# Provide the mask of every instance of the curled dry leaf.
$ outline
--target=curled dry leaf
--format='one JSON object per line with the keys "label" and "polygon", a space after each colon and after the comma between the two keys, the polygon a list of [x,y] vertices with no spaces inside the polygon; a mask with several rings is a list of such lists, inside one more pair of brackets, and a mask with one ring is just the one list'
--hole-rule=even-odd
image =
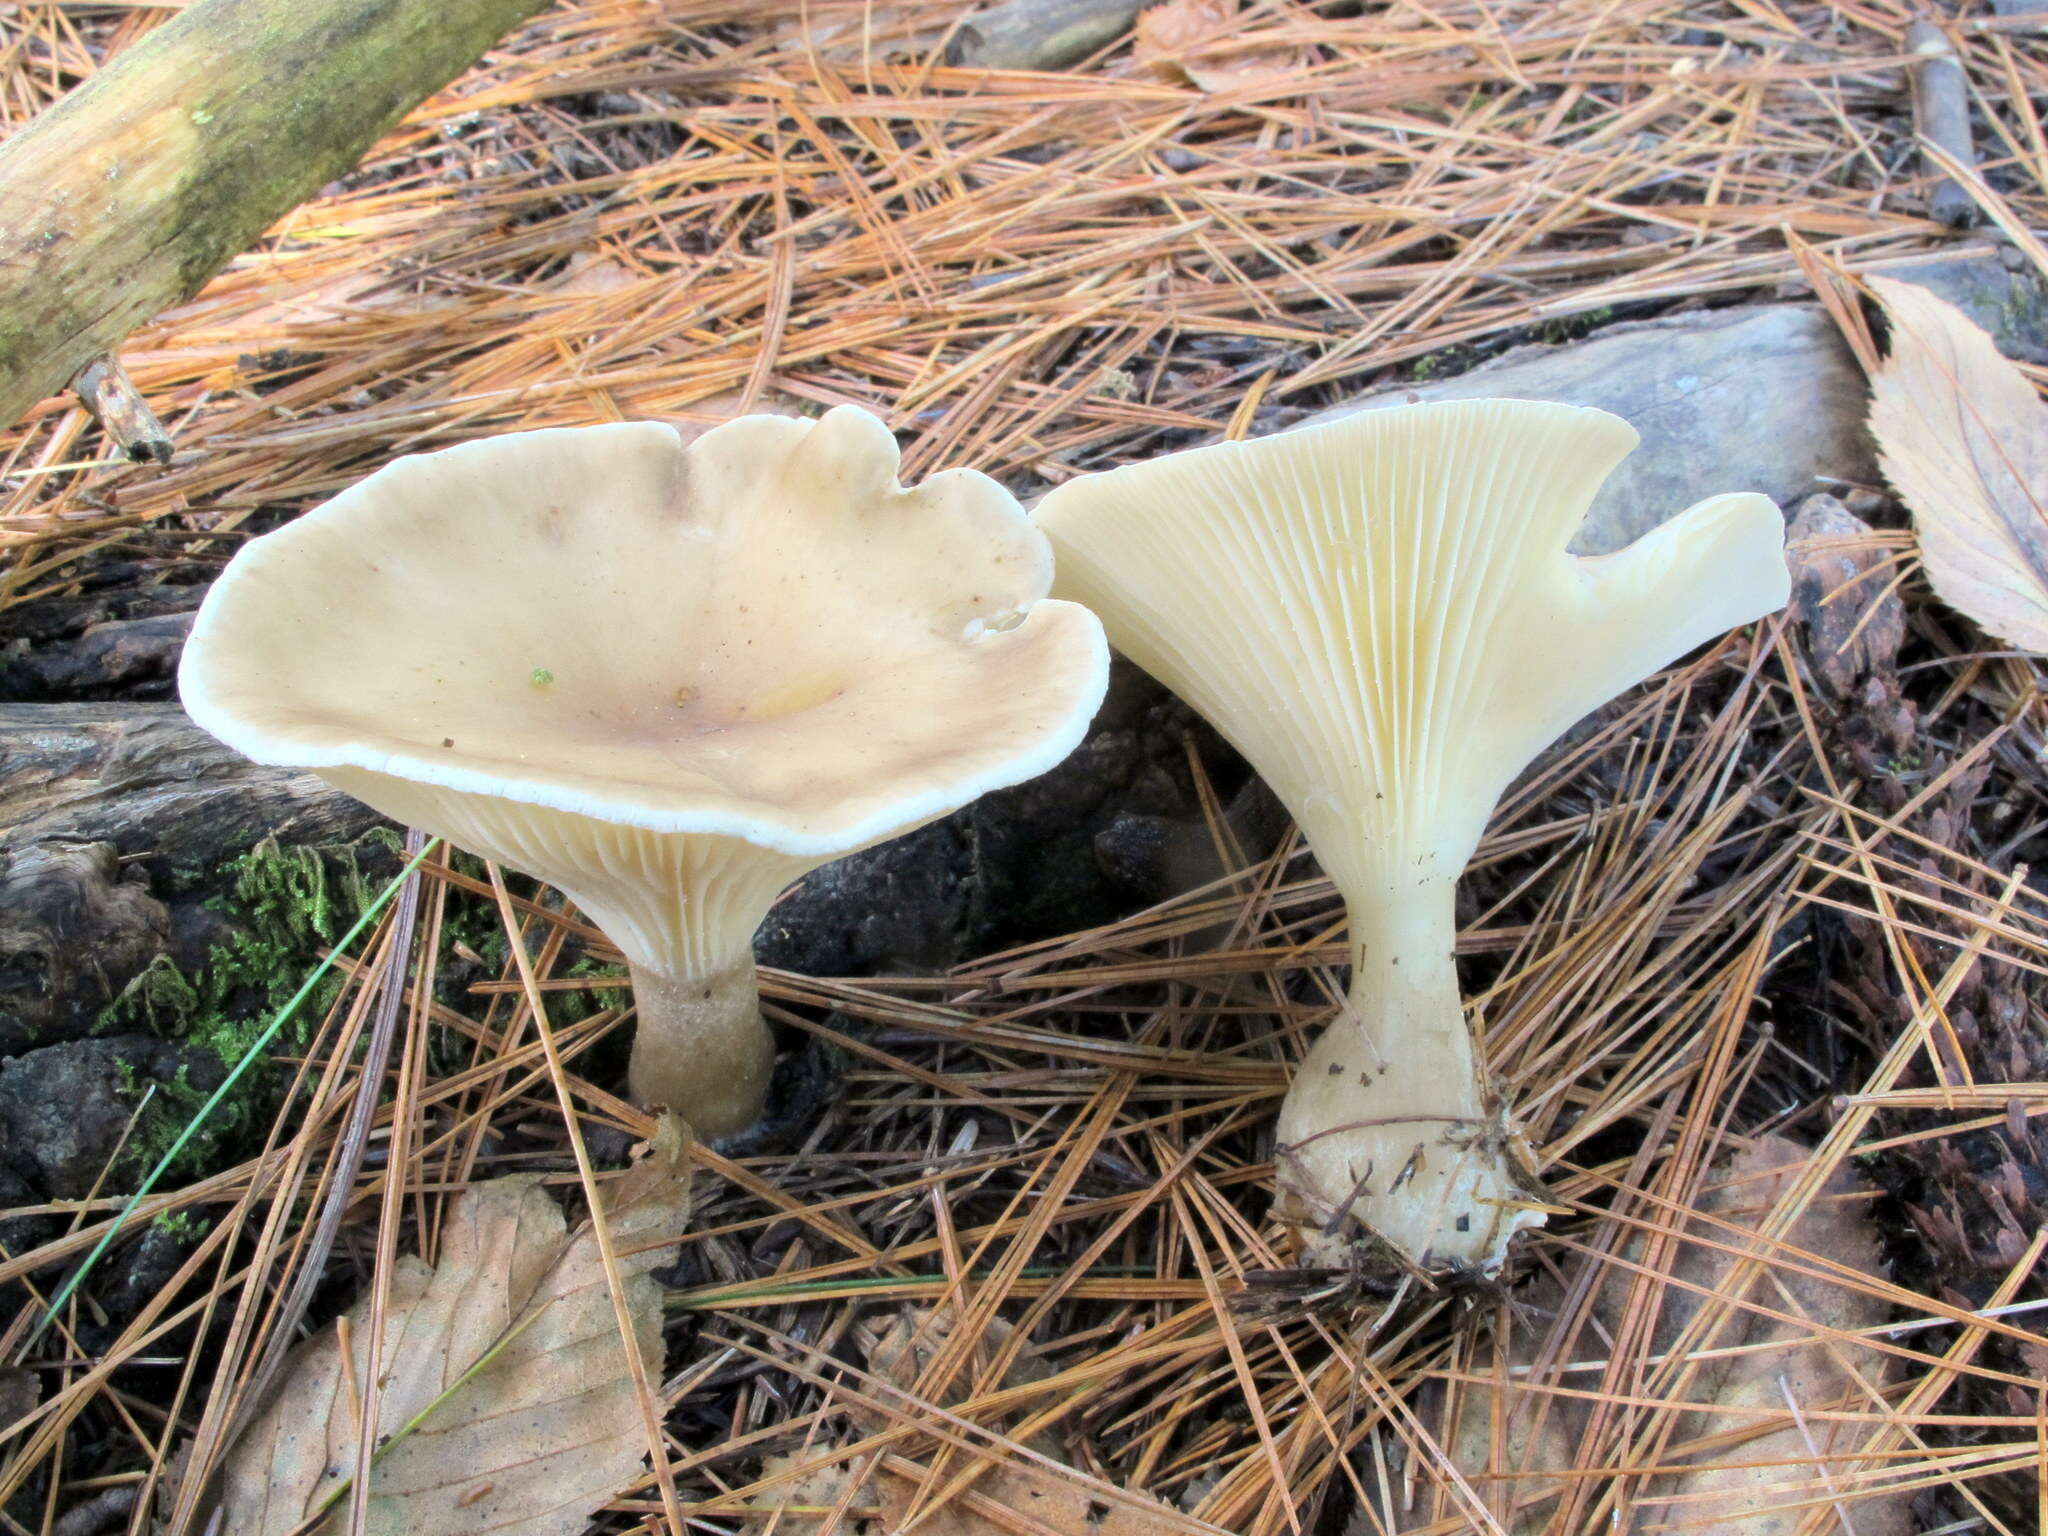
{"label": "curled dry leaf", "polygon": [[1239,41],[1241,0],[1166,0],[1139,13],[1131,62],[1143,72],[1177,80],[1183,78],[1205,92],[1218,92],[1285,76],[1302,67],[1299,51],[1284,47],[1248,47]]}
{"label": "curled dry leaf", "polygon": [[1988,632],[2025,650],[2048,653],[2048,410],[2021,372],[2001,355],[1988,335],[1957,308],[1917,286],[1880,277],[1866,279],[1883,306],[1891,328],[1890,353],[1874,378],[1869,424],[1880,450],[1880,466],[1912,511],[1928,576],[1937,594]]}
{"label": "curled dry leaf", "polygon": [[[369,1366],[369,1299],[357,1303],[346,1322],[301,1348],[276,1398],[231,1449],[220,1471],[221,1528],[228,1536],[346,1529],[362,1383],[379,1380],[378,1453],[371,1472],[367,1530],[428,1536],[486,1532],[570,1536],[585,1529],[590,1513],[636,1478],[647,1452],[632,1360],[620,1335],[592,1223],[569,1232],[560,1209],[534,1176],[488,1181],[458,1196],[447,1215],[437,1269],[407,1256],[391,1278],[379,1365]],[[689,1157],[676,1121],[665,1119],[641,1161],[606,1190],[607,1216],[635,1331],[633,1346],[649,1371],[660,1370],[661,1288],[648,1272],[672,1261],[688,1215]]]}

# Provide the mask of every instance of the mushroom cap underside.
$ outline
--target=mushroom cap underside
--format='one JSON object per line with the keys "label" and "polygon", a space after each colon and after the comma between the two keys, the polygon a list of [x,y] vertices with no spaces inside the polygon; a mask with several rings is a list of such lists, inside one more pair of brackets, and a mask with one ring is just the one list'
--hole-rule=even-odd
{"label": "mushroom cap underside", "polygon": [[1059,591],[1099,613],[1114,644],[1215,723],[1275,787],[1328,864],[1362,894],[1379,870],[1409,880],[1456,876],[1494,803],[1513,775],[1575,720],[1708,638],[1783,605],[1789,589],[1780,512],[1765,496],[1738,493],[1701,502],[1615,555],[1581,559],[1566,548],[1602,481],[1638,441],[1627,422],[1600,410],[1512,399],[1402,406],[1268,437],[1199,448],[1068,481],[1040,500],[1033,514],[1056,548]]}
{"label": "mushroom cap underside", "polygon": [[842,406],[815,422],[748,416],[683,445],[671,427],[649,423],[521,432],[396,461],[326,504],[244,549],[206,597],[180,668],[181,693],[196,722],[257,761],[318,769],[355,769],[661,832],[712,832],[798,855],[832,855],[888,836],[1053,766],[1078,743],[1106,685],[1107,654],[1099,623],[1082,607],[1048,598],[1050,551],[1010,496],[981,474],[951,470],[902,489],[894,437],[868,413]]}

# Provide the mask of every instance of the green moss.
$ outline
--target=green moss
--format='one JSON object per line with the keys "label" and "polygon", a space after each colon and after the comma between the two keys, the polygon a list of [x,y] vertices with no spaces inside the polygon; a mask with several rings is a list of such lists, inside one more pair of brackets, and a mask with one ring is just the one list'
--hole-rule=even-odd
{"label": "green moss", "polygon": [[205,1237],[212,1227],[212,1220],[192,1210],[175,1210],[161,1213],[150,1224],[182,1244],[195,1244]]}
{"label": "green moss", "polygon": [[[625,995],[615,987],[599,990],[575,990],[558,993],[551,999],[550,1020],[558,1027],[580,1022],[605,1008],[621,1006]],[[626,978],[629,973],[625,967],[596,961],[586,956],[576,961],[561,974],[575,978]]]}
{"label": "green moss", "polygon": [[1408,365],[1411,379],[1418,382],[1457,375],[1467,371],[1480,359],[1476,348],[1463,344],[1457,344],[1422,356]]}
{"label": "green moss", "polygon": [[[470,951],[493,968],[501,968],[510,953],[496,904],[488,897],[476,897],[452,890],[442,919],[441,950],[443,960],[457,953],[457,945]],[[456,873],[473,881],[488,882],[488,872],[482,859],[459,850],[450,851],[450,868]],[[522,886],[518,876],[505,871],[509,889],[518,892]]]}
{"label": "green moss", "polygon": [[[147,1029],[210,1054],[226,1070],[247,1054],[311,969],[375,896],[375,883],[364,874],[364,858],[379,847],[398,848],[396,835],[376,832],[362,843],[324,847],[283,844],[269,837],[222,869],[226,889],[209,903],[233,927],[230,939],[211,948],[204,963],[188,974],[167,955],[158,955],[99,1016],[103,1031]],[[192,1177],[218,1165],[267,1124],[276,1107],[281,1075],[267,1063],[255,1068],[181,1153],[179,1172]],[[136,1121],[122,1162],[137,1169],[149,1167],[186,1125],[207,1095],[181,1073],[178,1082],[164,1083]],[[343,981],[331,973],[277,1038],[281,1050],[296,1051],[336,997]],[[147,1085],[130,1084],[138,1100]]]}
{"label": "green moss", "polygon": [[1555,345],[1583,338],[1614,318],[1616,312],[1612,306],[1601,306],[1579,314],[1540,322],[1531,328],[1530,335],[1538,342]]}

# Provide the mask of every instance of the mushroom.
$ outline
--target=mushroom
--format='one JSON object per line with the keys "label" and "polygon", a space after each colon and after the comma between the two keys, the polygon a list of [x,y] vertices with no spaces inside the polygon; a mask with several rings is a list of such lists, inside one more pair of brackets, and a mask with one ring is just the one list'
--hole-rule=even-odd
{"label": "mushroom", "polygon": [[1298,1070],[1279,1114],[1276,1180],[1282,1217],[1299,1230],[1310,1265],[1390,1258],[1434,1272],[1497,1269],[1515,1230],[1542,1222],[1529,1156],[1464,1017],[1453,956],[1455,886],[1502,791],[1536,754],[1577,719],[1706,639],[1782,606],[1789,593],[1781,514],[1760,494],[1712,497],[1610,557],[1574,558],[1565,548],[1602,482],[1638,441],[1624,420],[1595,410],[1509,399],[1403,406],[1250,442],[1214,445],[1068,481],[1045,496],[1033,515],[1055,545],[1059,592],[1095,609],[1115,645],[1213,721],[1264,777],[1292,813],[1347,905],[1352,969],[1348,998]]}
{"label": "mushroom", "polygon": [[1049,599],[1050,551],[1012,497],[984,475],[956,469],[901,488],[895,439],[873,415],[843,406],[814,422],[758,415],[727,422],[684,447],[674,429],[654,422],[528,431],[398,460],[236,556],[201,605],[179,671],[184,706],[201,726],[258,762],[307,768],[386,814],[555,884],[589,914],[629,959],[639,1022],[629,1075],[636,1100],[673,1107],[709,1138],[751,1123],[765,1094],[774,1048],[760,1013],[751,937],[781,889],[815,866],[928,823],[983,793],[1046,771],[1077,745],[1106,688],[1107,650],[1098,621],[1080,606]]}

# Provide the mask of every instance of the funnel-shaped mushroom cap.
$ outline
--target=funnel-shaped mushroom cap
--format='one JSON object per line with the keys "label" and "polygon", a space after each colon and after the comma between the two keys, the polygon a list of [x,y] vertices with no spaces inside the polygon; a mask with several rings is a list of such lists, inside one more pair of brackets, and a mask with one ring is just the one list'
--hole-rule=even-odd
{"label": "funnel-shaped mushroom cap", "polygon": [[1765,496],[1737,493],[1701,503],[1614,556],[1575,558],[1566,549],[1602,481],[1639,440],[1626,421],[1593,409],[1489,399],[1396,408],[1243,443],[1216,445],[1072,481],[1048,494],[1033,514],[1056,546],[1060,592],[1098,611],[1114,643],[1213,721],[1273,785],[1340,886],[1363,895],[1385,876],[1458,875],[1494,804],[1513,776],[1575,720],[1711,636],[1781,606],[1788,596],[1781,514]]}
{"label": "funnel-shaped mushroom cap", "polygon": [[183,659],[180,691],[197,723],[259,762],[311,767],[380,809],[560,884],[637,960],[677,974],[732,955],[783,883],[815,864],[901,832],[1054,765],[1076,745],[1106,686],[1106,649],[1096,619],[1073,604],[1048,600],[1050,552],[1013,499],[985,476],[954,470],[902,489],[894,437],[870,414],[844,406],[815,422],[749,416],[684,445],[666,425],[630,424],[514,434],[398,461],[241,553],[206,597]]}
{"label": "funnel-shaped mushroom cap", "polygon": [[1598,411],[1511,400],[1399,407],[1257,441],[1205,448],[1066,483],[1042,500],[1035,516],[1056,546],[1061,591],[1098,611],[1113,642],[1207,716],[1259,770],[1288,807],[1347,901],[1354,972],[1346,1004],[1301,1065],[1279,1116],[1279,1204],[1318,1263],[1390,1247],[1407,1263],[1452,1270],[1496,1268],[1515,1229],[1538,1222],[1521,1143],[1473,1048],[1452,965],[1455,884],[1506,784],[1570,723],[1703,640],[1782,605],[1788,594],[1781,515],[1765,497],[1733,494],[1702,503],[1615,555],[1582,560],[1566,549],[1598,487],[1637,439],[1628,424]]}

